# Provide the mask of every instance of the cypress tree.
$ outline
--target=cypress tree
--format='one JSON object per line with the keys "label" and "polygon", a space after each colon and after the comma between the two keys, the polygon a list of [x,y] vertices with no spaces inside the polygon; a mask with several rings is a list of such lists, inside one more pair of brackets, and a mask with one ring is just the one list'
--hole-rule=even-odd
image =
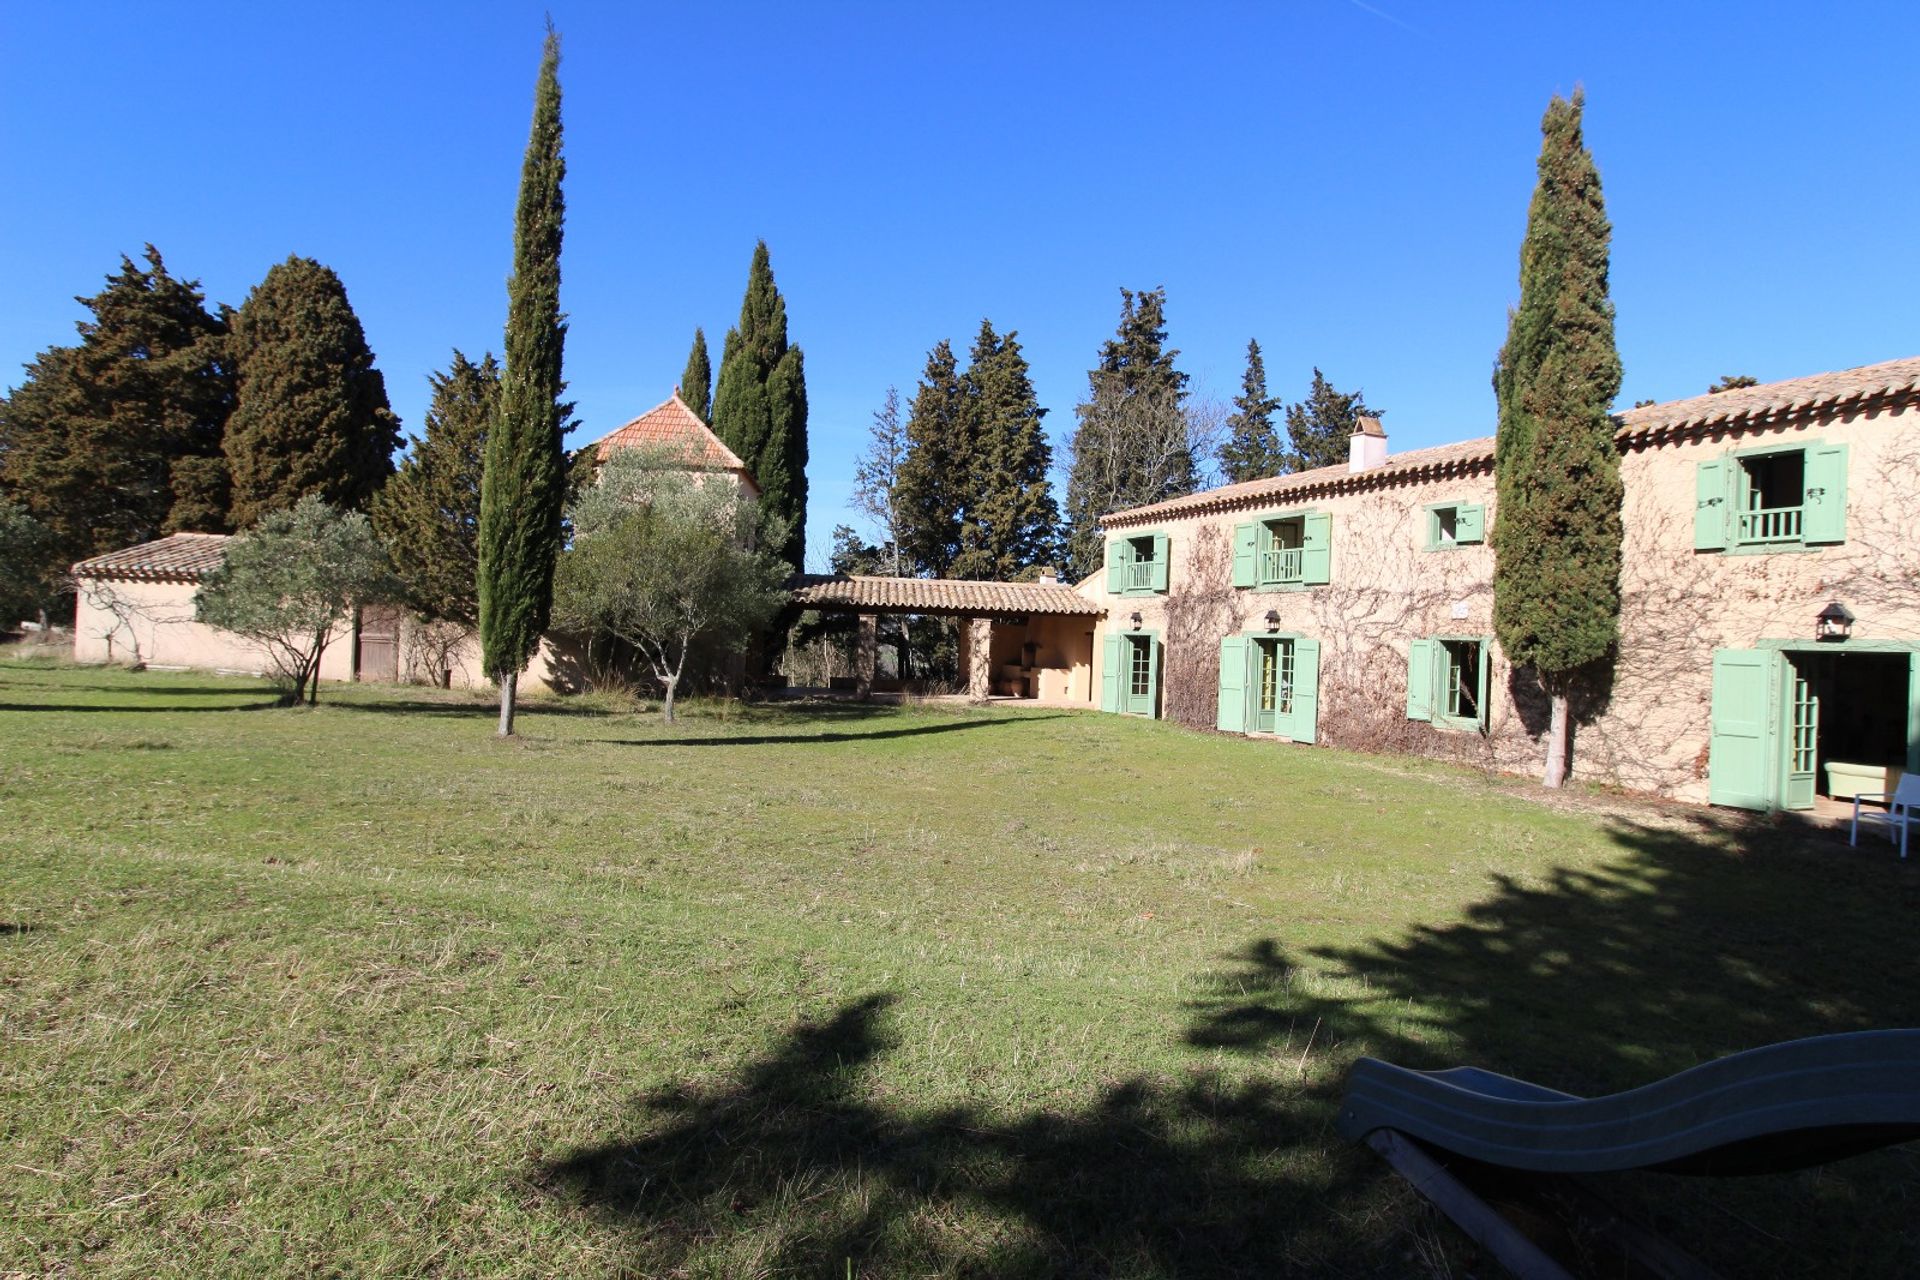
{"label": "cypress tree", "polygon": [[680,385],[680,398],[703,422],[710,419],[712,407],[712,378],[707,345],[703,329],[697,327]]}
{"label": "cypress tree", "polygon": [[1262,353],[1257,341],[1249,339],[1246,365],[1241,393],[1234,400],[1235,411],[1228,420],[1229,437],[1220,450],[1219,462],[1228,481],[1234,483],[1280,475],[1285,468],[1287,454],[1280,441],[1272,418],[1281,402],[1269,395]]}
{"label": "cypress tree", "polygon": [[78,324],[79,344],[47,349],[27,366],[25,379],[0,405],[0,486],[48,531],[41,547],[50,568],[178,530],[218,532],[227,530],[227,477],[220,442],[234,401],[226,318],[208,313],[198,282],[171,277],[158,250],[148,244],[143,269],[126,256],[99,294],[77,299],[91,315]]}
{"label": "cypress tree", "polygon": [[906,430],[907,443],[894,494],[900,548],[918,574],[936,577],[949,577],[961,550],[961,524],[972,457],[969,390],[961,376],[950,343],[943,339],[930,351],[925,370],[911,402]]}
{"label": "cypress tree", "polygon": [[1183,495],[1194,491],[1198,480],[1184,406],[1188,376],[1173,365],[1178,351],[1165,348],[1164,287],[1138,293],[1123,288],[1121,317],[1115,337],[1103,344],[1098,366],[1089,372],[1089,398],[1075,409],[1079,421],[1069,445],[1071,456],[1067,497],[1068,555],[1075,578],[1098,568],[1104,554],[1097,521],[1106,512]]}
{"label": "cypress tree", "polygon": [[432,396],[423,435],[414,438],[408,458],[374,500],[370,513],[374,528],[387,549],[412,607],[427,617],[472,626],[477,622],[478,529],[485,442],[499,408],[500,369],[491,353],[476,364],[456,349],[448,371],[431,375]]}
{"label": "cypress tree", "polygon": [[516,212],[515,240],[498,417],[486,440],[479,523],[477,598],[484,667],[501,688],[500,735],[512,734],[518,674],[535,652],[549,621],[568,475],[563,440],[568,408],[560,402],[565,325],[560,312],[560,264],[564,219],[561,91],[558,76],[560,38],[549,24],[544,46]]}
{"label": "cypress tree", "polygon": [[1050,485],[1051,450],[1041,425],[1046,411],[1038,405],[1025,358],[1013,330],[1002,337],[983,319],[965,374],[968,460],[962,472],[967,481],[960,534],[961,552],[951,570],[956,577],[1006,581],[1035,566],[1054,563],[1058,549],[1058,509]]}
{"label": "cypress tree", "polygon": [[803,563],[807,490],[807,408],[802,349],[788,344],[786,306],[775,284],[766,243],[759,241],[754,252],[738,325],[728,332],[712,407],[713,430],[746,464],[760,485],[762,505],[786,524],[790,534],[780,553],[795,568]]}
{"label": "cypress tree", "polygon": [[1286,407],[1285,418],[1289,441],[1284,471],[1295,472],[1346,464],[1350,455],[1350,441],[1361,415],[1380,417],[1380,412],[1365,405],[1362,392],[1340,393],[1327,381],[1319,368],[1315,367],[1308,399]]}
{"label": "cypress tree", "polygon": [[1577,90],[1571,102],[1555,97],[1542,120],[1543,144],[1521,257],[1521,291],[1493,377],[1499,412],[1496,440],[1495,631],[1511,662],[1535,671],[1552,701],[1545,784],[1559,786],[1567,771],[1570,695],[1584,673],[1607,656],[1617,641],[1623,493],[1610,406],[1623,381],[1608,285],[1610,230],[1596,167],[1581,135],[1583,97]]}
{"label": "cypress tree", "polygon": [[223,443],[232,475],[232,520],[242,528],[270,511],[288,509],[309,493],[338,509],[363,510],[393,470],[392,455],[400,443],[400,430],[362,328],[336,272],[311,259],[293,256],[271,268],[233,320],[233,346],[238,380],[235,406]]}

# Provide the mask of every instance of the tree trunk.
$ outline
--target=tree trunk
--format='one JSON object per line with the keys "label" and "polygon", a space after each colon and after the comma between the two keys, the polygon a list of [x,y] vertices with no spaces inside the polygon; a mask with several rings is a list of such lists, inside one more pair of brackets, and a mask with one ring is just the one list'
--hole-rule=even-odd
{"label": "tree trunk", "polygon": [[1543,781],[1547,788],[1558,788],[1564,783],[1567,773],[1570,725],[1569,700],[1567,693],[1555,691],[1550,694],[1551,710],[1547,744],[1548,748]]}
{"label": "tree trunk", "polygon": [[500,692],[500,709],[497,735],[503,737],[512,736],[514,732],[514,721],[518,672],[506,672],[498,676]]}
{"label": "tree trunk", "polygon": [[664,722],[670,724],[675,722],[675,692],[678,679],[678,675],[663,679],[664,694],[663,703],[663,712]]}
{"label": "tree trunk", "polygon": [[319,678],[319,672],[326,645],[323,632],[322,640],[314,649],[308,688],[308,706],[317,705],[317,698]]}

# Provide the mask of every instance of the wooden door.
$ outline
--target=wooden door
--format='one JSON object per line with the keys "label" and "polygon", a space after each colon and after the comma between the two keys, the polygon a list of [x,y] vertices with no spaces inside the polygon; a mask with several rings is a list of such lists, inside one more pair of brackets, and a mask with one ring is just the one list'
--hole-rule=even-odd
{"label": "wooden door", "polygon": [[362,610],[358,635],[355,671],[356,679],[363,681],[397,682],[399,673],[399,650],[401,610],[393,606],[367,606]]}

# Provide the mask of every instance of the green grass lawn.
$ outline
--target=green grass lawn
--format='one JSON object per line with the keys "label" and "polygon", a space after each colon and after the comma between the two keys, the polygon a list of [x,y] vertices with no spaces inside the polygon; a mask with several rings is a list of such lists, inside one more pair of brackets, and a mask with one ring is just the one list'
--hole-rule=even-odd
{"label": "green grass lawn", "polygon": [[[1588,795],[1548,806],[1530,786],[1457,769],[1203,735],[1123,717],[1045,711],[698,707],[680,724],[573,702],[533,704],[517,741],[496,741],[485,701],[412,689],[327,687],[317,710],[279,709],[255,682],[14,662],[0,673],[0,1272],[147,1275],[1163,1276],[1489,1274],[1456,1233],[1331,1126],[1344,1068],[1361,1052],[1425,1066],[1471,1061],[1580,1093],[1629,1087],[1723,1053],[1826,1030],[1920,1024],[1920,876],[1877,847]],[[1615,1190],[1726,1275],[1903,1274],[1920,1248],[1920,1158],[1903,1148],[1803,1174],[1734,1181],[1624,1178]]]}

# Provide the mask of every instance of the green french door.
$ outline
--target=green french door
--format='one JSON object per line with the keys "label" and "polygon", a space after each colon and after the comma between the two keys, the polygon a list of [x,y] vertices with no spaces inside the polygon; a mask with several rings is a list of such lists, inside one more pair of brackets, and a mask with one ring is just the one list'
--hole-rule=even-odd
{"label": "green french door", "polygon": [[1255,702],[1254,732],[1274,733],[1291,724],[1295,653],[1293,641],[1282,639],[1262,639],[1255,642],[1258,652],[1258,679]]}
{"label": "green french door", "polygon": [[1766,650],[1718,650],[1713,654],[1708,783],[1710,803],[1752,809],[1772,809],[1778,802],[1782,746],[1781,692],[1786,666],[1784,653]]}
{"label": "green french door", "polygon": [[1817,788],[1817,750],[1820,708],[1818,696],[1810,682],[1789,656],[1783,674],[1787,687],[1787,718],[1785,744],[1784,780],[1782,804],[1786,809],[1809,809],[1813,807]]}

